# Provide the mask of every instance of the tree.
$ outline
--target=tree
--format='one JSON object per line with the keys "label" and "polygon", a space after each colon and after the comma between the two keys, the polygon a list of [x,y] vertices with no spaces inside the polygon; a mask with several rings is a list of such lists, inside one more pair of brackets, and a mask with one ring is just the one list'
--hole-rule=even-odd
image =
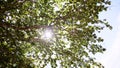
{"label": "tree", "polygon": [[[13,0],[1,0],[0,3],[0,67],[3,68],[28,68],[32,68],[37,67],[35,68],[40,68],[44,67],[49,64],[52,68],[56,68],[58,66],[57,65],[63,68],[92,68],[96,67],[101,68],[103,67],[100,63],[96,62],[94,57],[90,55],[94,55],[97,53],[104,53],[102,52],[106,50],[100,44],[100,42],[104,42],[102,38],[97,36],[96,33],[100,33],[101,29],[102,31],[104,27],[109,27],[110,29],[112,28],[108,23],[106,20],[100,20],[98,14],[99,16],[99,13],[105,10],[106,11],[108,7],[109,4],[110,6],[110,1],[106,0],[63,0]],[[46,30],[47,30],[47,32],[51,31],[52,33],[52,38],[45,38],[43,35]]]}

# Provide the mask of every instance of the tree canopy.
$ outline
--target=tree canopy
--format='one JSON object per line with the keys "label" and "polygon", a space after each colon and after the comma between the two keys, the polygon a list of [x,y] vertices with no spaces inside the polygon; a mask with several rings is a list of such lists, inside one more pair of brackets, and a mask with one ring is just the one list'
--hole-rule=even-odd
{"label": "tree canopy", "polygon": [[[104,27],[109,27],[110,29],[112,28],[105,19],[100,21],[99,17],[99,13],[103,11],[106,11],[109,5],[110,5],[110,1],[108,0],[0,0],[0,68],[43,68],[47,66],[48,65],[53,68],[59,67],[66,68],[92,68],[96,67],[100,68],[104,67],[99,63],[98,63],[92,55],[94,55],[97,53],[103,53],[105,50],[99,42],[103,42],[103,40],[100,36],[99,38],[96,33],[100,33],[101,29],[102,31]],[[50,34],[48,33],[45,34],[45,32],[51,32]],[[45,36],[49,37],[51,38],[45,38],[47,37]]]}

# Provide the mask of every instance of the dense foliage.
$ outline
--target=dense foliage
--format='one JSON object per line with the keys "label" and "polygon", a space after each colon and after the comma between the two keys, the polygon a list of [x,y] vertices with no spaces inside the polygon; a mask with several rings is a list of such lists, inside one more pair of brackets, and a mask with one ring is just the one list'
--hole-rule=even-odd
{"label": "dense foliage", "polygon": [[[46,65],[53,68],[59,67],[66,68],[93,68],[95,67],[102,68],[101,64],[95,61],[95,58],[91,55],[95,55],[95,54],[100,52],[101,53],[106,50],[98,43],[103,42],[102,38],[97,36],[96,33],[100,33],[100,31],[105,27],[109,27],[111,30],[111,27],[106,20],[100,20],[98,16],[100,12],[108,10],[107,9],[108,5],[110,5],[110,1],[106,0],[0,0],[0,68],[44,68]],[[44,34],[45,30],[51,31],[52,33],[52,38],[46,38],[42,36]]]}

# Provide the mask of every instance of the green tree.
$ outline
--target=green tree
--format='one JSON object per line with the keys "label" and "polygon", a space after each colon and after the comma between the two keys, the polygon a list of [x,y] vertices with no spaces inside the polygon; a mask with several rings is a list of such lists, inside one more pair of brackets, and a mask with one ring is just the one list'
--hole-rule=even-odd
{"label": "green tree", "polygon": [[[98,16],[100,12],[105,11],[107,10],[108,6],[109,4],[110,6],[110,1],[106,0],[0,0],[0,68],[43,68],[48,64],[53,68],[57,68],[55,67],[59,66],[63,68],[92,68],[96,67],[101,68],[103,67],[100,63],[96,62],[94,57],[91,55],[95,55],[97,53],[104,53],[102,52],[106,50],[100,45],[100,42],[104,42],[102,38],[97,36],[96,33],[100,33],[101,29],[102,31],[104,27],[109,27],[110,29],[112,28],[108,23],[106,20],[100,20]],[[50,30],[52,33],[52,38],[47,38],[43,36],[46,29],[48,33]]]}

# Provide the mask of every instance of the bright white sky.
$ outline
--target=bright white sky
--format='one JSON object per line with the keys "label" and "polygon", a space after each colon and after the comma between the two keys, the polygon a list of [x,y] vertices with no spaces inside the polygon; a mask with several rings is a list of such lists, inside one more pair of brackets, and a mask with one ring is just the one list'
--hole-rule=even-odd
{"label": "bright white sky", "polygon": [[112,2],[112,4],[109,8],[107,12],[104,12],[100,14],[100,18],[102,19],[106,18],[111,25],[113,26],[113,30],[111,31],[107,29],[106,29],[100,34],[104,39],[105,41],[103,43],[104,47],[108,50],[102,54],[98,54],[97,56],[97,60],[101,62],[105,67],[106,68],[120,68],[120,0],[111,0]]}

